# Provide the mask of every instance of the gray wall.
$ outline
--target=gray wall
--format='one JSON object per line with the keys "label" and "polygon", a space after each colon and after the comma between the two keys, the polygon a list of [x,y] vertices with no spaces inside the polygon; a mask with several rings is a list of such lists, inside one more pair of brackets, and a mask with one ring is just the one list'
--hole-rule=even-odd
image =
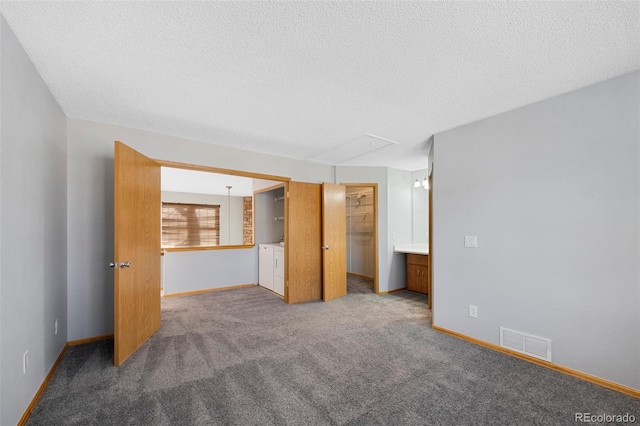
{"label": "gray wall", "polygon": [[257,268],[258,262],[256,250],[251,245],[247,248],[237,249],[176,252],[166,252],[164,258],[164,294],[170,294],[202,290],[246,284],[254,284],[258,283]]}
{"label": "gray wall", "polygon": [[[114,140],[119,140],[152,158],[288,177],[298,181],[311,182],[333,181],[333,167],[324,165],[235,149],[176,137],[86,121],[68,119],[68,223],[73,226],[68,227],[69,255],[68,307],[69,341],[113,332],[113,273],[107,266],[113,257],[113,160]],[[256,264],[255,273],[237,278],[243,283],[257,282],[257,255],[251,250],[229,250],[240,265]],[[209,255],[208,264],[212,270],[217,267],[226,268],[228,254],[218,250],[202,252]],[[175,253],[171,255],[177,260],[183,256]],[[166,278],[171,273],[165,264]],[[208,288],[206,283],[197,283]]]}
{"label": "gray wall", "polygon": [[[66,186],[66,118],[2,16],[1,19],[1,75],[0,192],[0,316],[1,338],[0,401],[0,424],[7,425],[16,424],[33,398],[67,341],[67,316],[66,295],[67,289]],[[27,374],[23,374],[23,352],[29,350],[29,367]],[[54,336],[54,323],[57,317],[59,325],[58,334]]]}
{"label": "gray wall", "polygon": [[[627,75],[435,135],[434,168],[434,323],[438,326],[499,345],[499,327],[503,326],[551,339],[555,363],[640,390],[640,84],[640,72]],[[464,235],[478,235],[478,249],[467,249],[463,246]],[[478,305],[478,319],[468,317],[469,304]]]}
{"label": "gray wall", "polygon": [[404,244],[412,242],[412,212],[411,203],[413,188],[413,181],[411,181],[411,173],[406,171],[390,168],[387,169],[388,181],[388,202],[386,207],[388,211],[388,233],[387,250],[389,254],[389,273],[387,286],[389,291],[406,287],[406,255],[399,253],[395,253],[393,250],[395,244]]}

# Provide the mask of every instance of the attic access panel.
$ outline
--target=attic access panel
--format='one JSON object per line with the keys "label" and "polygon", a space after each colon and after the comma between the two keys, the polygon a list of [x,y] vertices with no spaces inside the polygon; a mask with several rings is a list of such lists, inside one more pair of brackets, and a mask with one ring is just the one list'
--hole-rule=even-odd
{"label": "attic access panel", "polygon": [[352,141],[329,150],[308,159],[312,161],[330,164],[339,164],[347,161],[392,145],[399,145],[394,141],[370,134],[366,134]]}

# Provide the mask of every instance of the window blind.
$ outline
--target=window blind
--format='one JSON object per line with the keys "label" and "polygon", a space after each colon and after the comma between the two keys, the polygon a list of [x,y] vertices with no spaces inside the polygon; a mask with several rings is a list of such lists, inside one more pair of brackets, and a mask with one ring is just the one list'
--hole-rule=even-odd
{"label": "window blind", "polygon": [[173,203],[162,203],[162,248],[183,247],[219,246],[220,221],[219,217],[220,205],[191,204]]}

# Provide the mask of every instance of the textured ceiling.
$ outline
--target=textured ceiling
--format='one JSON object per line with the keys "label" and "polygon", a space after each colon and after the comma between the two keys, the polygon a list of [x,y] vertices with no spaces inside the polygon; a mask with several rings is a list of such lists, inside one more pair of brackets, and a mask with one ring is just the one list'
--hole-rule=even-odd
{"label": "textured ceiling", "polygon": [[640,2],[344,2],[18,2],[2,1],[1,11],[68,117],[120,125],[300,159],[314,158],[332,148],[372,134],[398,143],[348,161],[343,164],[387,166],[410,170],[426,168],[427,142],[432,134],[639,69],[640,65]]}

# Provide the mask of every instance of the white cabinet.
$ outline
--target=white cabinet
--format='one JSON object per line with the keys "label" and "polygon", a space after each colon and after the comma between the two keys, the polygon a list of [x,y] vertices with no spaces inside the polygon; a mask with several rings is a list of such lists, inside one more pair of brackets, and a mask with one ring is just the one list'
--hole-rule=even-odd
{"label": "white cabinet", "polygon": [[284,258],[284,247],[274,247],[274,266],[273,287],[273,291],[283,296],[284,294],[284,267],[285,263]]}
{"label": "white cabinet", "polygon": [[274,246],[270,244],[259,244],[259,285],[260,285],[270,290],[273,290],[273,281],[274,275],[273,271],[274,259]]}
{"label": "white cabinet", "polygon": [[271,290],[280,295],[284,296],[284,280],[285,270],[284,247],[278,244],[259,244],[259,285]]}

